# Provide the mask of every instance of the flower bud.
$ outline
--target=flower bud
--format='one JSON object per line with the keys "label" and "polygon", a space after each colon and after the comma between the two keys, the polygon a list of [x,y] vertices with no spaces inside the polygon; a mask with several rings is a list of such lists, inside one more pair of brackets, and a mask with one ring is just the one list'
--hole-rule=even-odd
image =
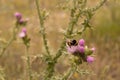
{"label": "flower bud", "polygon": [[17,20],[20,20],[22,17],[21,13],[17,12],[13,15],[15,16]]}
{"label": "flower bud", "polygon": [[27,35],[23,32],[21,32],[19,35],[20,38],[23,38]]}
{"label": "flower bud", "polygon": [[93,53],[95,50],[94,46],[93,48],[90,49]]}
{"label": "flower bud", "polygon": [[85,44],[85,43],[84,39],[80,39],[79,41],[79,45],[82,46],[86,45]]}
{"label": "flower bud", "polygon": [[79,46],[78,44],[78,50],[80,53],[84,53],[85,52],[85,48],[83,46]]}
{"label": "flower bud", "polygon": [[27,32],[26,28],[22,28],[22,30],[19,35],[20,38],[24,38],[26,36],[26,32]]}
{"label": "flower bud", "polygon": [[27,32],[26,28],[22,28],[22,32],[26,33]]}
{"label": "flower bud", "polygon": [[94,61],[94,57],[90,56],[87,56],[87,59],[86,59],[88,63],[92,63]]}
{"label": "flower bud", "polygon": [[23,18],[22,20],[21,18],[19,21],[20,24],[23,24],[24,22]]}
{"label": "flower bud", "polygon": [[27,23],[29,19],[27,18],[28,19],[23,20],[25,19],[21,19],[17,22],[21,25],[26,25],[26,23]]}

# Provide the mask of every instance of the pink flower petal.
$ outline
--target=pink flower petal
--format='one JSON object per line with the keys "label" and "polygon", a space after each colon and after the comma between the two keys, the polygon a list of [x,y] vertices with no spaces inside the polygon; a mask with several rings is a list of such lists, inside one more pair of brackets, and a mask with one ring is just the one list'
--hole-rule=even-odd
{"label": "pink flower petal", "polygon": [[23,32],[21,32],[19,35],[20,38],[23,38],[27,35]]}
{"label": "pink flower petal", "polygon": [[85,48],[82,46],[78,45],[78,48],[77,48],[80,53],[84,53],[85,52]]}
{"label": "pink flower petal", "polygon": [[77,46],[70,46],[72,47],[68,46],[67,49],[67,50],[69,53],[73,53],[77,52]]}

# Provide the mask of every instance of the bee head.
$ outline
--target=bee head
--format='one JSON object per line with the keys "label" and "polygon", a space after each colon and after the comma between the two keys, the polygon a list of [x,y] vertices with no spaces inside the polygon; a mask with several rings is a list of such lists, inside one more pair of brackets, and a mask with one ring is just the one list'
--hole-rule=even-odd
{"label": "bee head", "polygon": [[68,46],[76,46],[78,44],[76,40],[72,39],[74,40],[68,40],[67,43]]}
{"label": "bee head", "polygon": [[73,45],[74,45],[78,42],[75,40],[71,40],[70,44]]}

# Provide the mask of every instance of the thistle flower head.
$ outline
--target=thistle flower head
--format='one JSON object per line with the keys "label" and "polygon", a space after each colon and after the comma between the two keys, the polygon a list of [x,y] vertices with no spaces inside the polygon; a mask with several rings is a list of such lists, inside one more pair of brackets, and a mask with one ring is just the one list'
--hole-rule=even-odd
{"label": "thistle flower head", "polygon": [[79,46],[78,44],[78,48],[77,48],[80,53],[84,53],[85,51],[85,50],[84,46]]}
{"label": "thistle flower head", "polygon": [[92,63],[94,61],[94,57],[91,56],[92,54],[95,50],[94,46],[93,48],[88,48],[85,44],[85,43],[84,39],[80,39],[77,43],[77,41],[73,39],[74,40],[69,40],[66,42],[67,50],[69,53],[73,54],[73,55],[78,57],[78,61],[79,63],[80,59],[85,62]]}
{"label": "thistle flower head", "polygon": [[68,52],[73,54],[77,52],[77,46],[68,46],[67,49]]}
{"label": "thistle flower head", "polygon": [[27,32],[26,28],[22,28],[22,30],[19,34],[20,39],[21,38],[23,38],[27,35],[26,32]]}
{"label": "thistle flower head", "polygon": [[26,33],[27,32],[26,28],[22,28],[22,32]]}
{"label": "thistle flower head", "polygon": [[90,56],[87,56],[87,59],[86,59],[88,63],[92,63],[94,61],[94,57]]}
{"label": "thistle flower head", "polygon": [[17,12],[13,15],[15,16],[17,20],[20,20],[22,18],[22,14],[18,12]]}
{"label": "thistle flower head", "polygon": [[84,39],[80,39],[78,43],[80,46],[84,46],[85,44],[85,43]]}
{"label": "thistle flower head", "polygon": [[13,15],[16,17],[17,21],[16,20],[17,24],[22,25],[26,25],[26,23],[27,23],[29,19],[28,18],[24,19],[22,18],[22,14],[18,12],[17,12]]}

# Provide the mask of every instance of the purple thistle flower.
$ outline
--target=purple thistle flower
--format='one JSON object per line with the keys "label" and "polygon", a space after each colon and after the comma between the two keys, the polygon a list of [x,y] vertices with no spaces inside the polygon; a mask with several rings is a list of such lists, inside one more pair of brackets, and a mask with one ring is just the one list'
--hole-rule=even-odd
{"label": "purple thistle flower", "polygon": [[67,50],[69,53],[73,53],[77,52],[77,46],[69,46],[68,45]]}
{"label": "purple thistle flower", "polygon": [[26,28],[22,28],[22,32],[26,33],[27,32]]}
{"label": "purple thistle flower", "polygon": [[87,56],[87,61],[88,63],[92,63],[94,61],[94,57],[90,56]]}
{"label": "purple thistle flower", "polygon": [[78,43],[80,46],[84,46],[85,44],[85,43],[84,39],[80,39]]}
{"label": "purple thistle flower", "polygon": [[80,53],[84,53],[85,52],[85,48],[82,46],[78,45],[78,48],[77,48]]}
{"label": "purple thistle flower", "polygon": [[27,35],[23,32],[21,32],[19,35],[20,38],[23,38]]}
{"label": "purple thistle flower", "polygon": [[22,30],[19,35],[20,38],[24,38],[27,34],[25,33],[27,32],[26,28],[22,28]]}
{"label": "purple thistle flower", "polygon": [[15,16],[17,20],[20,20],[22,17],[21,13],[17,12],[13,15]]}

